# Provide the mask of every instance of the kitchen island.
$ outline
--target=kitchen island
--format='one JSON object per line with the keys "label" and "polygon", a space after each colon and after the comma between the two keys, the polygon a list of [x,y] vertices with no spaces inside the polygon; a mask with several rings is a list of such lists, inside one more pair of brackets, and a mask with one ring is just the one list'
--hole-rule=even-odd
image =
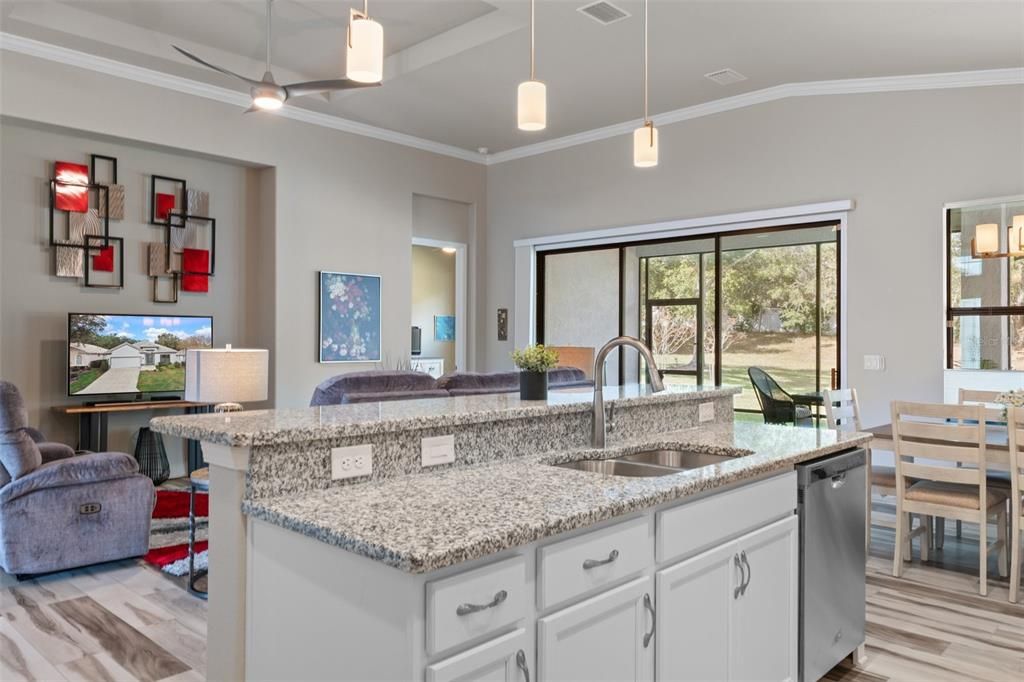
{"label": "kitchen island", "polygon": [[[679,389],[651,396],[639,387],[606,389],[609,448],[589,450],[589,394],[555,392],[547,403],[522,403],[512,396],[433,400],[304,411],[270,412],[153,420],[156,430],[202,439],[211,470],[210,677],[215,679],[215,657],[224,677],[259,679],[540,679],[760,678],[796,679],[796,463],[863,444],[867,436],[732,422],[732,389]],[[629,478],[555,465],[674,448],[718,457],[717,463],[655,477]],[[337,480],[332,450],[370,442],[374,449],[371,477]],[[452,434],[455,462],[428,468],[426,439]]]}

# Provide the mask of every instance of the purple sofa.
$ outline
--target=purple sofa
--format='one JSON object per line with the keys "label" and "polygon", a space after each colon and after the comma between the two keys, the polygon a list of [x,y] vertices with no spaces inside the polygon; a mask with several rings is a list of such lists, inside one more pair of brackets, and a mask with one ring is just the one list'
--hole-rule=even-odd
{"label": "purple sofa", "polygon": [[[479,373],[457,372],[443,376],[436,381],[428,375],[420,372],[395,370],[361,372],[339,375],[326,380],[317,386],[310,401],[310,406],[319,406],[443,397],[517,392],[519,388],[519,372]],[[588,380],[582,370],[570,367],[557,367],[549,372],[549,386],[554,389],[575,386],[589,386],[594,383]]]}
{"label": "purple sofa", "polygon": [[7,573],[19,575],[54,572],[91,564],[139,556],[148,552],[151,516],[156,497],[152,481],[138,472],[137,462],[125,453],[107,452],[78,455],[67,445],[45,441],[41,433],[27,426],[27,414],[17,388],[9,382],[0,381],[0,565]]}

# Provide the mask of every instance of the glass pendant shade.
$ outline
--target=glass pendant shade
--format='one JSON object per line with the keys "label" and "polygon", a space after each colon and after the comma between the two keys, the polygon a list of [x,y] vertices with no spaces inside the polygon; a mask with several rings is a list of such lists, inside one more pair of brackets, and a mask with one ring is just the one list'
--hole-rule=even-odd
{"label": "glass pendant shade", "polygon": [[1000,230],[998,224],[992,223],[990,224],[977,224],[975,230],[975,248],[977,253],[984,254],[989,254],[999,252],[999,234]]}
{"label": "glass pendant shade", "polygon": [[635,130],[633,138],[634,148],[634,166],[640,168],[657,166],[658,162],[658,130],[653,125],[649,123]]}
{"label": "glass pendant shade", "polygon": [[525,131],[538,131],[546,128],[546,85],[542,82],[535,80],[529,80],[521,83],[518,87],[518,129]]}
{"label": "glass pendant shade", "polygon": [[346,77],[350,80],[363,83],[376,83],[383,80],[383,28],[379,23],[371,19],[353,16],[350,21],[348,42],[346,52]]}

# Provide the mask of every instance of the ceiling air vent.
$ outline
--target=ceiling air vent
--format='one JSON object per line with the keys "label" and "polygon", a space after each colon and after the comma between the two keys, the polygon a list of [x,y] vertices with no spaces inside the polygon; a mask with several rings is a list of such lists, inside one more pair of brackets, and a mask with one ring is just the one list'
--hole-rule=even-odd
{"label": "ceiling air vent", "polygon": [[602,0],[577,8],[578,11],[603,25],[608,25],[629,17],[629,13],[605,0]]}
{"label": "ceiling air vent", "polygon": [[747,80],[747,77],[730,68],[727,68],[705,74],[705,78],[707,78],[722,86],[728,85],[742,81]]}

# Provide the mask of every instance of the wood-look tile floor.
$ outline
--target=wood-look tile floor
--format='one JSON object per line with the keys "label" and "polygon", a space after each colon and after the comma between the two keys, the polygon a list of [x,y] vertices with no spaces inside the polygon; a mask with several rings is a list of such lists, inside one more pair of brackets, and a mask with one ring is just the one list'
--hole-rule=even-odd
{"label": "wood-look tile floor", "polygon": [[[21,583],[0,572],[0,680],[88,681],[101,680],[201,680],[205,678],[206,628],[206,602],[186,593],[181,582],[137,561],[126,561],[52,575]],[[970,557],[976,556],[977,546],[966,531],[962,541],[948,534],[944,549],[925,565],[915,558],[899,580],[891,576],[892,531],[875,528],[868,568],[867,597],[867,661],[856,670],[842,663],[825,678],[834,682],[922,682],[965,681],[1018,682],[1024,678],[1024,606],[1007,602],[1007,580],[992,576],[988,597],[978,596],[976,571]]]}

